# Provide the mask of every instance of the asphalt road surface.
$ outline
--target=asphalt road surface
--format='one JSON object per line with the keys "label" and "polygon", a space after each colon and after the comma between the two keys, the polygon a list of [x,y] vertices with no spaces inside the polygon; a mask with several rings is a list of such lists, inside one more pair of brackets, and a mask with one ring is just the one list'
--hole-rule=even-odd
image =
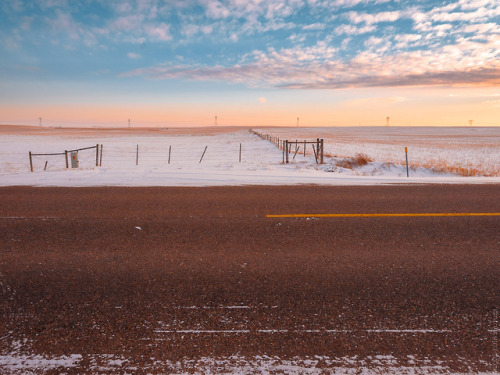
{"label": "asphalt road surface", "polygon": [[[0,373],[13,368],[5,365],[9,356],[36,356],[47,359],[78,354],[82,360],[65,372],[96,371],[95,358],[118,358],[113,371],[135,370],[168,373],[162,362],[190,358],[193,372],[200,358],[316,358],[345,358],[389,358],[398,366],[442,366],[443,371],[473,372],[498,370],[498,301],[500,258],[500,216],[314,217],[314,214],[439,213],[500,213],[500,185],[424,185],[420,186],[335,187],[304,186],[282,187],[143,188],[46,188],[14,187],[0,188],[0,360]],[[272,214],[311,214],[301,218],[266,217]],[[111,367],[100,367],[98,372],[107,372]]]}

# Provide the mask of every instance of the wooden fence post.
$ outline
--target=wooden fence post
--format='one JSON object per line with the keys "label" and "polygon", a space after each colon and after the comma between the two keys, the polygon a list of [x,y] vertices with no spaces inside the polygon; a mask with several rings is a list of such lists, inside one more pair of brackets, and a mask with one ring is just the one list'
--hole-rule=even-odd
{"label": "wooden fence post", "polygon": [[100,165],[99,164],[98,161],[99,163],[99,146],[97,143],[96,148],[96,166]]}
{"label": "wooden fence post", "polygon": [[169,149],[168,164],[170,164],[171,156],[171,146],[170,144]]}
{"label": "wooden fence post", "polygon": [[66,150],[65,149],[65,155],[66,167],[68,170],[69,166],[68,155],[68,151]]}
{"label": "wooden fence post", "polygon": [[304,140],[304,158],[306,155],[306,140]]}
{"label": "wooden fence post", "polygon": [[45,162],[44,171],[46,171],[48,163],[48,161]]}
{"label": "wooden fence post", "polygon": [[288,140],[285,141],[286,149],[286,162],[288,165],[289,161],[289,144]]}
{"label": "wooden fence post", "polygon": [[239,153],[239,161],[241,164],[241,157],[242,149],[242,145],[240,142]]}
{"label": "wooden fence post", "polygon": [[139,145],[137,145],[136,158],[136,165],[138,165],[138,161],[139,149]]}
{"label": "wooden fence post", "polygon": [[408,151],[406,146],[405,149],[406,163],[406,167],[407,177],[409,177],[409,173],[408,158]]}
{"label": "wooden fence post", "polygon": [[321,139],[320,142],[321,146],[320,161],[321,164],[324,164],[324,139]]}
{"label": "wooden fence post", "polygon": [[103,144],[101,144],[100,157],[100,166],[102,166],[102,162],[103,148]]}
{"label": "wooden fence post", "polygon": [[200,159],[199,163],[201,163],[206,151],[208,146],[206,146],[202,155]]}
{"label": "wooden fence post", "polygon": [[30,150],[29,154],[30,168],[31,172],[33,172],[33,167],[32,158],[32,154]]}

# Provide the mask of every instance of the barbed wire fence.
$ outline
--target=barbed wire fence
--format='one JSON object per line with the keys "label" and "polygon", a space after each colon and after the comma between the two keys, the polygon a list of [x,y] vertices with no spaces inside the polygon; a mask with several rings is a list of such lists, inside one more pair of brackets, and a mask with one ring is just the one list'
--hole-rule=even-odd
{"label": "barbed wire fence", "polygon": [[226,167],[251,163],[262,154],[247,144],[240,142],[229,141],[217,143],[210,141],[205,143],[174,140],[173,142],[129,143],[125,144],[111,142],[107,145],[99,144],[95,146],[57,152],[28,152],[30,172],[51,171],[58,171],[66,169],[91,169],[102,166],[109,167],[131,168],[135,166],[145,166],[151,168],[157,168],[170,165],[174,167],[202,167],[206,166],[217,167]]}
{"label": "barbed wire fence", "polygon": [[[70,150],[65,150],[64,152],[46,153],[35,153],[30,151],[28,155],[29,157],[30,171],[33,172],[43,169],[44,171],[51,170],[59,170],[65,168],[67,169],[71,166],[73,168],[89,168],[95,166],[99,166],[99,148],[103,149],[98,144],[95,146],[87,147]],[[71,164],[70,163],[70,157],[71,159]]]}

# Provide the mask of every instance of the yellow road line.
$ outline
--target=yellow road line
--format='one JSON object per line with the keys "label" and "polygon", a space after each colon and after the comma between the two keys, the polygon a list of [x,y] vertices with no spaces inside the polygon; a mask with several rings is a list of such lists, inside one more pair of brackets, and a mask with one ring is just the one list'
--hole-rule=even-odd
{"label": "yellow road line", "polygon": [[500,213],[378,213],[370,214],[366,213],[364,214],[360,213],[358,214],[288,214],[266,215],[267,218],[294,218],[317,217],[331,217],[335,218],[350,217],[449,217],[472,216],[500,216]]}

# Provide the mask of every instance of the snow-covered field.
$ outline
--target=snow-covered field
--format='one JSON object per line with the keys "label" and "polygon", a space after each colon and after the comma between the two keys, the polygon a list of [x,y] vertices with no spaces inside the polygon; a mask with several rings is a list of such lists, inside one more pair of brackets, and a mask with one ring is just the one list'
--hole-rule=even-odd
{"label": "snow-covered field", "polygon": [[[151,132],[104,132],[99,130],[83,132],[49,131],[45,134],[0,134],[0,186],[28,185],[41,186],[189,186],[313,184],[332,185],[360,185],[406,183],[500,183],[500,128],[374,128],[271,128],[255,130],[285,139],[312,139],[323,138],[325,143],[325,164],[317,165],[310,149],[305,157],[300,150],[290,164],[282,164],[283,154],[277,147],[244,129],[202,133],[198,132],[180,134],[170,130]],[[103,144],[102,166],[96,167],[95,151],[83,151],[79,153],[80,168],[66,169],[64,155],[32,157],[34,172],[30,172],[29,153],[58,153],[73,149],[93,146]],[[360,153],[367,155],[372,161],[362,167],[344,168],[342,161]],[[404,147],[409,149],[410,177],[406,176]]]}
{"label": "snow-covered field", "polygon": [[[374,163],[364,170],[357,170],[356,174],[387,174],[383,167],[387,168],[389,164],[400,165],[405,164],[405,155],[404,150],[407,146],[410,163],[413,168],[423,168],[432,171],[436,174],[455,174],[467,176],[500,176],[500,128],[433,127],[340,127],[336,128],[314,128],[258,129],[258,133],[264,133],[290,140],[299,140],[319,138],[324,138],[325,146],[325,154],[342,158],[349,157],[359,153],[367,155]],[[422,169],[422,175],[427,173]]]}

